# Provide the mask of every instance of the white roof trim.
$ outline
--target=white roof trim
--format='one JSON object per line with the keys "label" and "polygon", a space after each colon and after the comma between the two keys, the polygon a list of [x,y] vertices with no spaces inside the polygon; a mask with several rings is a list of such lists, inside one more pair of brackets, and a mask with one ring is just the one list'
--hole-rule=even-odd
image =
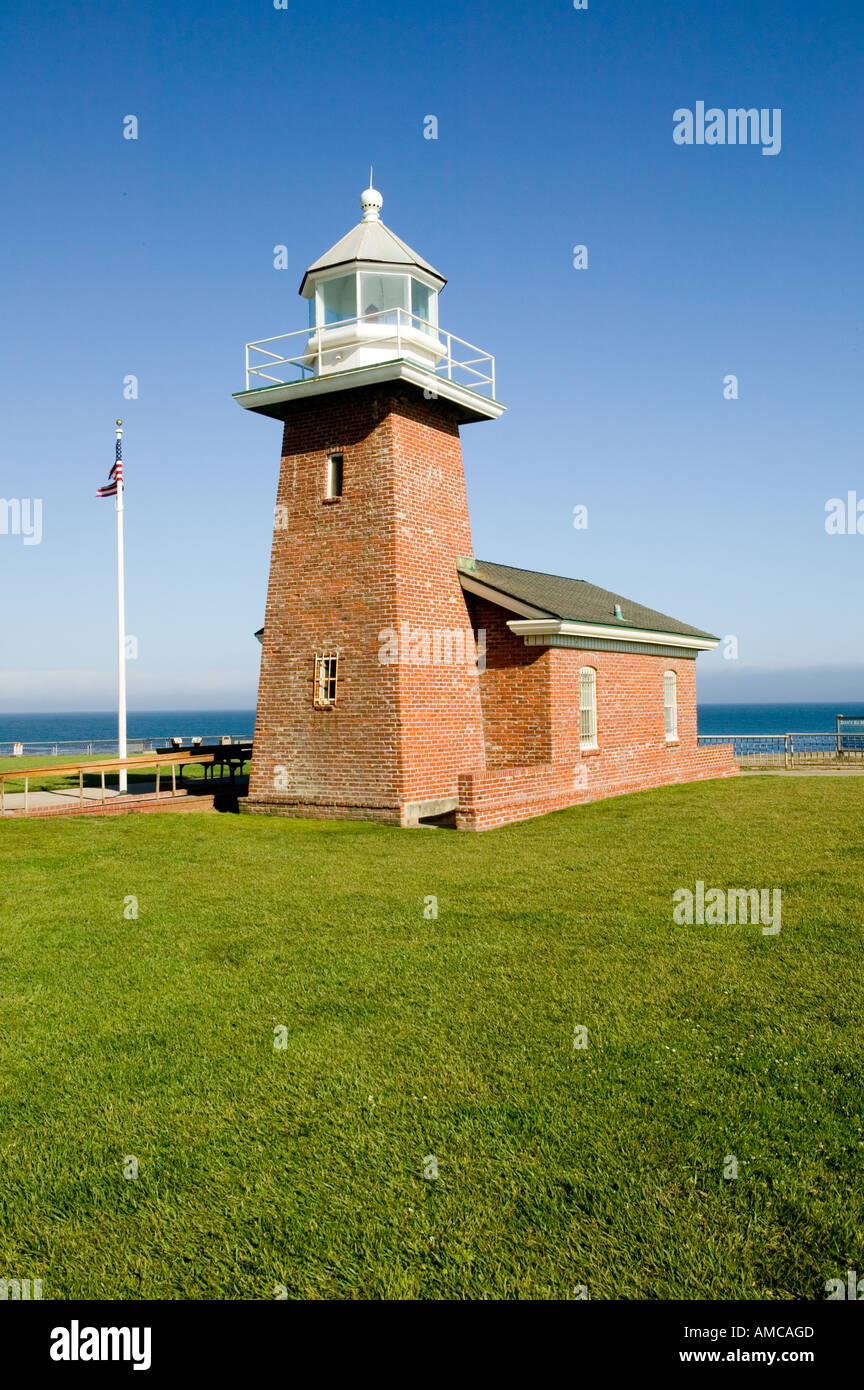
{"label": "white roof trim", "polygon": [[682,647],[699,651],[710,651],[716,648],[720,639],[678,633],[660,632],[654,630],[545,618],[546,619],[509,620],[507,625],[516,635],[553,636],[560,635],[648,643],[657,645]]}
{"label": "white roof trim", "polygon": [[419,281],[438,294],[443,287],[441,279],[437,274],[413,263],[407,264],[365,260],[352,260],[347,262],[341,262],[333,266],[306,276],[299,292],[300,296],[308,300],[314,294],[316,286],[330,280],[340,278],[357,273],[392,274],[411,276]]}

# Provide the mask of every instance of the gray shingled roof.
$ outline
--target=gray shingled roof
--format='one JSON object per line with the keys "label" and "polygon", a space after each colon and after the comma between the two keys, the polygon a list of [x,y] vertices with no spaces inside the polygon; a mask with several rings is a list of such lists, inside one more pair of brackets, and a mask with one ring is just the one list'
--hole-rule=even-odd
{"label": "gray shingled roof", "polygon": [[438,280],[443,288],[447,280],[425,260],[379,220],[361,221],[307,270],[300,288],[301,295],[308,277],[322,270],[361,261],[390,265],[419,267]]}
{"label": "gray shingled roof", "polygon": [[[584,581],[506,566],[477,559],[473,570],[461,563],[459,571],[497,590],[502,594],[521,601],[554,617],[566,621],[608,624],[613,627],[637,628],[666,633],[711,638],[715,635],[679,621],[627,598]],[[614,612],[616,604],[620,605],[623,616],[617,619]]]}

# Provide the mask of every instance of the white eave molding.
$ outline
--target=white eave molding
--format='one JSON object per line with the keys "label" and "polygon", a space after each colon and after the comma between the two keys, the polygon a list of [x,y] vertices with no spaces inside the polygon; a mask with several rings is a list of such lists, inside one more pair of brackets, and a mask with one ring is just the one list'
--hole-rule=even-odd
{"label": "white eave molding", "polygon": [[305,299],[310,299],[317,285],[326,281],[357,272],[379,274],[383,273],[413,276],[438,294],[446,284],[446,280],[436,272],[428,270],[413,262],[394,262],[390,260],[382,260],[378,261],[349,259],[335,264],[331,267],[312,272],[307,270],[298,294]]}
{"label": "white eave molding", "polygon": [[460,567],[459,576],[463,589],[487,599],[498,606],[520,615],[517,619],[508,620],[507,625],[514,634],[526,638],[565,636],[579,638],[637,642],[666,647],[672,646],[698,651],[715,649],[720,639],[642,629],[626,626],[597,624],[563,620],[505,594],[475,577],[470,571]]}
{"label": "white eave molding", "polygon": [[477,579],[471,572],[459,568],[459,578],[463,589],[487,599],[498,606],[518,614],[524,618],[540,620],[541,625],[558,621],[553,616],[501,592]]}
{"label": "white eave molding", "polygon": [[567,636],[577,638],[612,640],[644,643],[666,647],[673,646],[699,651],[710,651],[716,648],[720,639],[689,634],[663,632],[626,626],[610,625],[569,621],[552,617],[509,620],[507,625],[515,634],[525,637],[544,637]]}

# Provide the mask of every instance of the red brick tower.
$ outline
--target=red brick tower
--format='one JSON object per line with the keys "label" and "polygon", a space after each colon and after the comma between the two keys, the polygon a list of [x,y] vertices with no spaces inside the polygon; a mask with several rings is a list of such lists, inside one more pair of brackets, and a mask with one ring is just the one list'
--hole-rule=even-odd
{"label": "red brick tower", "polygon": [[246,811],[294,816],[364,818],[408,825],[456,807],[458,774],[485,768],[476,653],[456,559],[473,555],[458,427],[473,420],[496,418],[504,408],[494,400],[494,363],[489,356],[438,329],[437,300],[445,279],[380,222],[381,197],[371,188],[362,197],[363,220],[307,271],[299,293],[309,301],[309,329],[247,347],[247,390],[235,397],[244,408],[284,421],[252,767]]}

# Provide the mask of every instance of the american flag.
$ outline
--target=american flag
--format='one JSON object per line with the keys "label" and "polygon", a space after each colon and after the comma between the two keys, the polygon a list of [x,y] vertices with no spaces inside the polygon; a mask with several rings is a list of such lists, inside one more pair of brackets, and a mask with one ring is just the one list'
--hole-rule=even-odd
{"label": "american flag", "polygon": [[122,441],[118,431],[116,443],[115,461],[109,473],[109,483],[98,490],[97,497],[106,497],[115,496],[118,491],[118,487],[122,488],[123,484],[122,471]]}

